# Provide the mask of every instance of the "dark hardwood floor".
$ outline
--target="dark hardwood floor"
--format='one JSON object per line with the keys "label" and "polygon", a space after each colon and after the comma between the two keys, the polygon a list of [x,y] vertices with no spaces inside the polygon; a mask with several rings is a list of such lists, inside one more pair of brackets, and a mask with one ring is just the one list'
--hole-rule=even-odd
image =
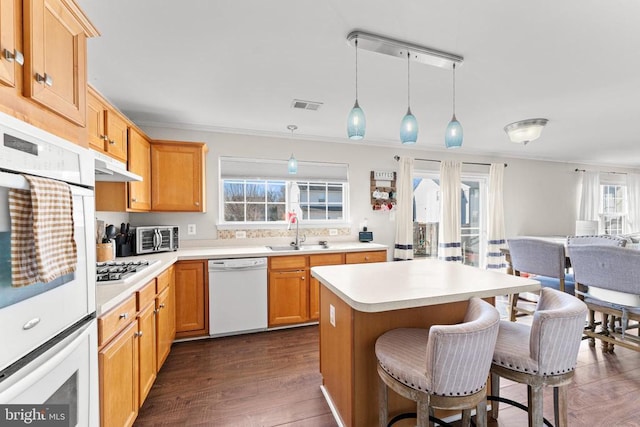
{"label": "dark hardwood floor", "polygon": [[[318,333],[317,325],[299,328],[174,344],[170,355],[138,416],[135,426],[248,426],[330,427],[337,426],[320,391]],[[603,354],[598,344],[592,349],[584,340],[579,355],[578,367],[570,389],[569,426],[640,426],[640,354],[617,346],[614,354]],[[527,426],[526,413],[516,408],[501,405],[499,421],[490,421],[490,426]],[[502,380],[501,395],[526,404],[526,386]],[[548,388],[545,392],[544,415],[553,423],[552,391]],[[395,427],[415,425],[415,421],[404,420]]]}

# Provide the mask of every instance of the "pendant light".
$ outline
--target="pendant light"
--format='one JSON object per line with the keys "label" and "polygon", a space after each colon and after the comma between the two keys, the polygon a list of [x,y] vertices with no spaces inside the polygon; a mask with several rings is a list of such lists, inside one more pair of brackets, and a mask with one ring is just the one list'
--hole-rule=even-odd
{"label": "pendant light", "polygon": [[[297,174],[298,164],[297,160],[292,153],[291,156],[288,161],[288,173],[291,174]],[[297,125],[289,125],[288,124],[287,129],[291,131],[291,138],[293,141],[293,132],[297,129]]]}
{"label": "pendant light", "polygon": [[462,144],[463,136],[463,131],[462,127],[456,117],[455,112],[455,68],[457,64],[453,63],[453,116],[446,129],[445,136],[445,143],[446,147],[451,149],[456,148],[460,148]]}
{"label": "pendant light", "polygon": [[358,102],[358,40],[356,37],[355,42],[356,61],[355,74],[355,103],[348,116],[347,125],[348,137],[353,140],[360,140],[364,138],[366,123],[365,115]]}
{"label": "pendant light", "polygon": [[400,139],[403,144],[412,144],[416,143],[417,139],[418,131],[418,124],[415,116],[411,113],[410,106],[410,53],[411,52],[407,51],[407,85],[408,91],[407,95],[408,105],[408,109],[406,114],[403,118],[401,122],[400,133]]}

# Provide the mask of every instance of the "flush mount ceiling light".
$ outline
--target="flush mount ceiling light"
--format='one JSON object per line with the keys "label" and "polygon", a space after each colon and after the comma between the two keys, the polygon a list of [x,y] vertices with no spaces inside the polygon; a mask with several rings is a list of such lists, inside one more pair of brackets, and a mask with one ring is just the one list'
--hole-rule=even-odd
{"label": "flush mount ceiling light", "polygon": [[[291,174],[297,174],[298,164],[297,160],[292,153],[288,161],[288,173]],[[289,125],[288,124],[287,129],[291,131],[291,138],[293,141],[293,133],[298,127],[295,125]]]}
{"label": "flush mount ceiling light", "polygon": [[[434,66],[446,69],[453,69],[454,65],[458,65],[462,64],[464,58],[461,56],[415,44],[397,40],[382,36],[360,31],[353,31],[346,37],[349,44],[358,48],[395,57],[406,58],[408,62],[413,61],[423,64]],[[401,124],[401,139],[403,143],[415,143],[417,138],[417,121],[410,110],[410,105],[408,105],[408,110]],[[459,127],[457,120],[452,120],[447,129],[449,131],[456,122]],[[356,104],[353,108],[357,107],[357,91],[356,94]],[[454,115],[453,119],[455,119],[455,104],[454,107]],[[403,135],[407,135],[406,140]]]}
{"label": "flush mount ceiling light", "polygon": [[509,124],[504,127],[504,130],[508,135],[511,141],[517,143],[522,143],[526,145],[528,142],[533,141],[539,138],[544,127],[547,124],[548,120],[543,118],[538,118],[534,119],[529,119],[516,122]]}

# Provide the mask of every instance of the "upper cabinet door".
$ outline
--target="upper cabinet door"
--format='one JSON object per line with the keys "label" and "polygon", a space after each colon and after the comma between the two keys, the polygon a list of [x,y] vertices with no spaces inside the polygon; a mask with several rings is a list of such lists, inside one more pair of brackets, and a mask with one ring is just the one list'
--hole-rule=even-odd
{"label": "upper cabinet door", "polygon": [[151,180],[152,192],[151,197],[152,211],[197,212],[205,212],[205,155],[208,147],[204,143],[176,142],[165,142],[153,141],[151,147]]}
{"label": "upper cabinet door", "polygon": [[23,61],[22,54],[16,51],[15,16],[15,11],[14,7],[15,3],[13,0],[2,0],[0,3],[0,83],[13,87],[15,86],[15,64]]}
{"label": "upper cabinet door", "polygon": [[125,120],[112,110],[107,109],[105,112],[105,125],[107,138],[105,146],[106,152],[115,158],[124,162],[127,162],[127,145],[128,125]]}
{"label": "upper cabinet door", "polygon": [[149,211],[151,208],[151,172],[150,167],[151,158],[150,143],[144,136],[133,128],[129,128],[128,155],[128,170],[139,175],[143,178],[143,182],[129,182],[129,209],[134,210]]}
{"label": "upper cabinet door", "polygon": [[72,0],[24,0],[23,7],[25,61],[24,74],[24,95],[79,125],[84,127],[86,120],[86,37],[99,34]]}
{"label": "upper cabinet door", "polygon": [[87,96],[87,118],[88,138],[89,146],[101,152],[105,152],[105,144],[108,139],[106,135],[105,123],[105,114],[106,108],[104,103],[89,89]]}

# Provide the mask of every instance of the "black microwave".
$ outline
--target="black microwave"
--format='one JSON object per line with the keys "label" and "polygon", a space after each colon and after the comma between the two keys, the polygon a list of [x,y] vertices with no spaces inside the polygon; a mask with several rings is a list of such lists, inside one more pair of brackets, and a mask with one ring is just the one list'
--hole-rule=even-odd
{"label": "black microwave", "polygon": [[133,233],[132,248],[133,253],[137,255],[178,250],[179,246],[179,226],[141,226],[135,228]]}

